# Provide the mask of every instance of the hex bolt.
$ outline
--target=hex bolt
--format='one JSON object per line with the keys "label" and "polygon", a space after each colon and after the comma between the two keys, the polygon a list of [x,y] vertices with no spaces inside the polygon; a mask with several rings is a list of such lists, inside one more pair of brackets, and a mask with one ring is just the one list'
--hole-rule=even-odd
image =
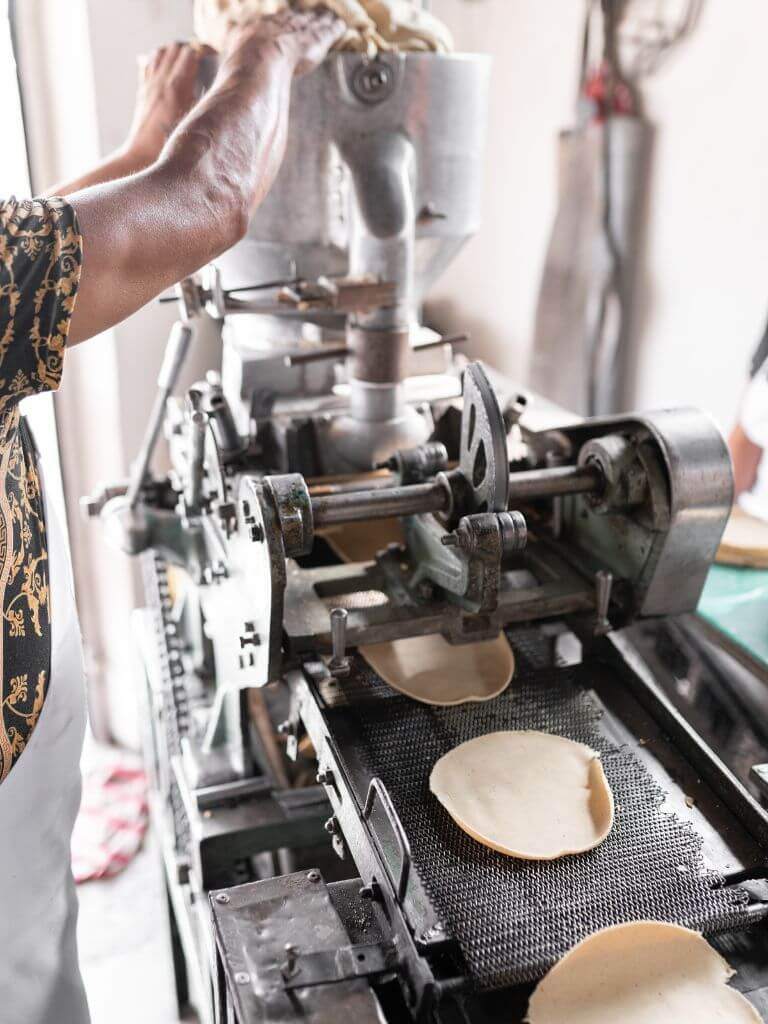
{"label": "hex bolt", "polygon": [[230,897],[227,893],[218,893],[215,897],[216,902],[220,904],[226,904],[230,903]]}
{"label": "hex bolt", "polygon": [[325,831],[332,835],[336,833],[338,828],[338,824],[335,817],[331,817],[325,822],[324,827]]}
{"label": "hex bolt", "polygon": [[329,769],[318,772],[316,779],[317,785],[329,786],[333,784],[333,772]]}

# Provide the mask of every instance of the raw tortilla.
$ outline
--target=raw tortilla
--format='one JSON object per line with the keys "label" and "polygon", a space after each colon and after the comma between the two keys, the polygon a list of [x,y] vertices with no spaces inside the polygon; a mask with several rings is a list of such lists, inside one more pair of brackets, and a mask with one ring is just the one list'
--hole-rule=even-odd
{"label": "raw tortilla", "polygon": [[388,51],[399,50],[447,52],[453,50],[453,42],[449,31],[439,19],[422,9],[416,0],[299,0],[292,4],[287,0],[194,0],[194,25],[197,38],[220,52],[225,49],[230,22],[240,23],[256,15],[271,14],[291,6],[310,8],[321,6],[328,7],[347,23],[348,29],[337,45],[336,49],[357,51],[374,55],[380,50]]}
{"label": "raw tortilla", "polygon": [[716,558],[718,563],[744,566],[763,569],[768,567],[768,522],[753,516],[735,505],[722,539]]}
{"label": "raw tortilla", "polygon": [[723,958],[711,948],[699,933],[674,925],[657,922],[641,921],[617,926],[598,932],[576,945],[542,980],[530,1000],[527,1019],[530,1024],[702,1024],[758,1024],[762,1019],[744,996],[726,985],[734,972]]}
{"label": "raw tortilla", "polygon": [[451,645],[439,635],[401,639],[393,642],[360,647],[360,652],[373,669],[393,688],[416,700],[433,705],[448,706],[489,700],[497,696],[510,684],[514,670],[514,655],[504,634],[493,640],[464,645]]}
{"label": "raw tortilla", "polygon": [[436,763],[430,776],[430,789],[459,826],[477,841],[504,854],[522,859],[549,860],[593,849],[605,839],[614,824],[614,801],[598,754],[585,745],[557,736],[535,731],[501,731],[477,737],[456,747]]}

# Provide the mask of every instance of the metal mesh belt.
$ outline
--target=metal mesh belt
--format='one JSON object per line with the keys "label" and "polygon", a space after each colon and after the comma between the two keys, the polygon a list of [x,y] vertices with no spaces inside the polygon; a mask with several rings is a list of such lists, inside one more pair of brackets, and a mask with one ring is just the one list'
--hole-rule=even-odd
{"label": "metal mesh belt", "polygon": [[[412,846],[413,867],[440,917],[459,943],[477,988],[488,990],[537,979],[577,941],[601,928],[627,920],[647,918],[675,922],[710,933],[737,928],[744,919],[745,892],[718,887],[720,879],[704,873],[700,838],[693,828],[662,810],[663,794],[648,772],[629,750],[613,746],[599,731],[600,709],[579,682],[580,669],[546,667],[546,650],[531,635],[518,631],[513,640],[520,669],[512,688],[491,703],[453,708],[430,708],[398,696],[361,702],[341,701],[330,714],[344,716],[353,727],[359,759],[385,783]],[[616,801],[616,825],[607,840],[595,851],[549,863],[514,860],[480,845],[459,829],[429,791],[428,780],[432,765],[451,748],[472,737],[504,729],[540,729],[584,743],[599,751]]]}

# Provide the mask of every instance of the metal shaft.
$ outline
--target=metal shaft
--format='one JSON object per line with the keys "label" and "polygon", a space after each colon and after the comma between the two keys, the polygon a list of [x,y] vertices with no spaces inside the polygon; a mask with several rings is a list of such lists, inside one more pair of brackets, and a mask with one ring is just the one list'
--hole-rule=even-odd
{"label": "metal shaft", "polygon": [[[312,498],[312,510],[315,527],[320,528],[330,525],[429,513],[448,510],[451,500],[448,488],[444,483],[434,481],[427,483],[346,493],[338,493]],[[511,502],[514,507],[529,501],[563,495],[593,492],[599,490],[601,483],[600,472],[591,468],[560,467],[511,474]]]}
{"label": "metal shaft", "polygon": [[447,488],[438,483],[428,483],[408,486],[358,492],[342,493],[312,498],[312,512],[315,529],[332,525],[427,513],[447,510],[450,503],[450,496]]}
{"label": "metal shaft", "polygon": [[513,473],[510,477],[510,502],[514,505],[527,501],[573,494],[597,492],[602,486],[602,476],[596,468],[566,466]]}

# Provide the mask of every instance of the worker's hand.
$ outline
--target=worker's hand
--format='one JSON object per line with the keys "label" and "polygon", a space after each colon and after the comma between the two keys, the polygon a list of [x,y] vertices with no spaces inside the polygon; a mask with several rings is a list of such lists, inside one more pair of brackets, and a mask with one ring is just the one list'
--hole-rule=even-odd
{"label": "worker's hand", "polygon": [[195,103],[198,68],[207,48],[192,44],[178,42],[159,49],[149,57],[140,60],[139,84],[133,123],[124,148],[140,166],[148,166],[157,160],[168,138],[178,124]]}
{"label": "worker's hand", "polygon": [[343,35],[346,29],[345,23],[328,9],[320,8],[316,10],[301,12],[286,10],[276,14],[253,19],[241,25],[233,26],[229,39],[227,57],[247,65],[258,60],[266,53],[274,53],[289,61],[295,75],[305,74],[319,65],[333,46]]}

